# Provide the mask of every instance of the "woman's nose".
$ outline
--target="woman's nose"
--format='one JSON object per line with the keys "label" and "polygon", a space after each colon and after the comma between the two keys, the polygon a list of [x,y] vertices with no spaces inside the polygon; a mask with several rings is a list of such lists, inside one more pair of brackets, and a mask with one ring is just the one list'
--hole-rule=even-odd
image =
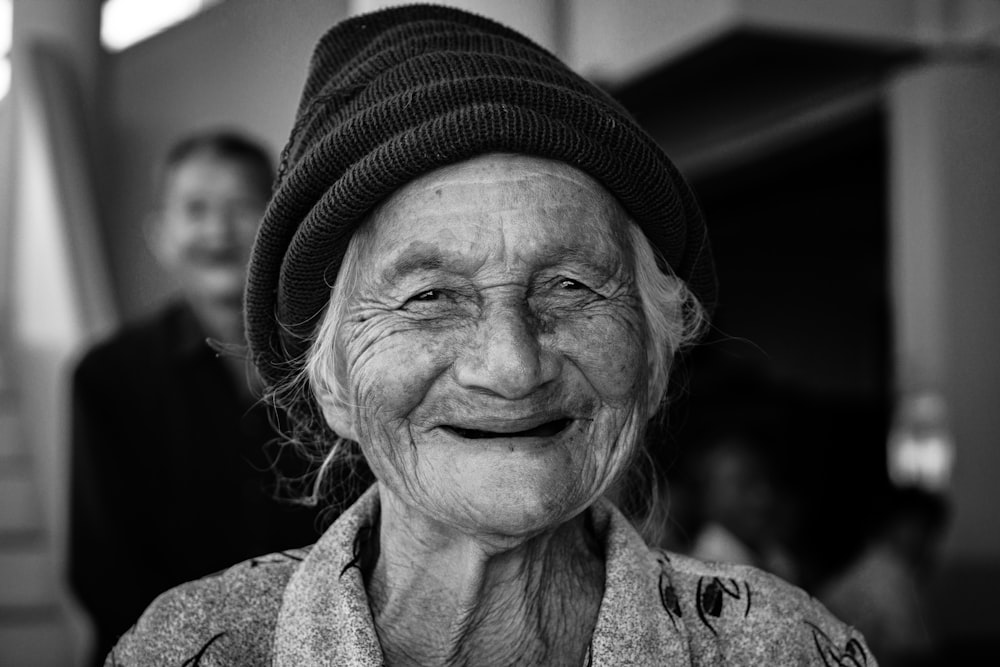
{"label": "woman's nose", "polygon": [[496,310],[480,321],[472,341],[460,354],[455,365],[457,381],[463,387],[489,392],[510,399],[522,398],[557,377],[559,372],[558,356],[552,351],[543,346],[533,318],[525,307],[511,305]]}

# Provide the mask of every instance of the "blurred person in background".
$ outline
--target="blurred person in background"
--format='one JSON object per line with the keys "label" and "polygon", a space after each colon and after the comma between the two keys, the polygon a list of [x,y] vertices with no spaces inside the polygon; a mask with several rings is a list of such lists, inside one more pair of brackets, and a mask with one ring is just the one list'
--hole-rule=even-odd
{"label": "blurred person in background", "polygon": [[245,362],[242,296],[250,250],[275,177],[272,161],[265,147],[241,134],[222,130],[196,133],[177,142],[165,157],[158,180],[158,203],[147,222],[146,234],[153,254],[179,285],[179,296],[149,318],[132,324],[85,354],[73,377],[73,425],[70,560],[70,584],[96,626],[97,657],[102,658],[154,596],[175,585],[261,553],[301,546],[316,540],[315,511],[277,502],[277,470],[293,478],[299,472],[287,457],[276,463],[268,446],[275,438],[267,410],[253,400],[252,385],[257,381]]}
{"label": "blurred person in background", "polygon": [[890,488],[876,507],[877,516],[866,546],[857,558],[819,590],[817,597],[833,612],[862,631],[881,663],[895,667],[937,664],[934,660],[941,659],[943,664],[948,664],[944,657],[935,655],[935,639],[929,626],[925,600],[949,514],[947,501],[943,496],[915,487]]}
{"label": "blurred person in background", "polygon": [[694,442],[693,486],[700,523],[689,553],[699,559],[756,566],[778,575],[790,582],[798,579],[797,567],[786,545],[790,506],[787,502],[768,448],[777,444],[768,440],[777,436],[768,430],[737,422],[721,426]]}

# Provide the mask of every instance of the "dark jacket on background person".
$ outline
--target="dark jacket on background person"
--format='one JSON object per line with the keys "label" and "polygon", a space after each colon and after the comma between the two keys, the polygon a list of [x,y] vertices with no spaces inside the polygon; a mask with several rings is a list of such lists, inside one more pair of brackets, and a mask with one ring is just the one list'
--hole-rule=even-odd
{"label": "dark jacket on background person", "polygon": [[[73,590],[94,621],[97,632],[96,657],[101,658],[158,594],[183,582],[206,575],[253,556],[314,543],[320,533],[315,510],[276,501],[277,477],[272,465],[275,436],[265,407],[252,402],[209,344],[191,309],[177,302],[150,319],[128,328],[90,351],[78,365],[73,380],[73,431],[69,570]],[[287,452],[277,466],[287,475],[302,474]]]}

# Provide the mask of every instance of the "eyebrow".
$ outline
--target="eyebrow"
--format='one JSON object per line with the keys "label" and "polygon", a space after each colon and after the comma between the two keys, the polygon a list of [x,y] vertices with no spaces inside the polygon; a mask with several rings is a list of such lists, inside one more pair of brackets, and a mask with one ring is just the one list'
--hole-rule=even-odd
{"label": "eyebrow", "polygon": [[387,282],[394,282],[400,279],[416,273],[433,271],[441,269],[444,265],[444,261],[436,250],[409,250],[389,266],[382,271],[382,279]]}

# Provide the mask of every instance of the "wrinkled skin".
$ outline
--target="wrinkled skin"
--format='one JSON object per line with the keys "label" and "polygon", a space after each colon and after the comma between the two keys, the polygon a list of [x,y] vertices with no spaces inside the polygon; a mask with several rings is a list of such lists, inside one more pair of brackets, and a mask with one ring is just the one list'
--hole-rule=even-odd
{"label": "wrinkled skin", "polygon": [[434,172],[400,189],[372,215],[361,260],[362,278],[350,300],[339,342],[354,406],[339,405],[319,397],[333,429],[358,441],[378,479],[407,509],[462,533],[520,539],[557,526],[591,504],[630,460],[648,414],[643,322],[624,234],[624,212],[604,189],[578,170],[554,161],[510,155],[489,155]]}

